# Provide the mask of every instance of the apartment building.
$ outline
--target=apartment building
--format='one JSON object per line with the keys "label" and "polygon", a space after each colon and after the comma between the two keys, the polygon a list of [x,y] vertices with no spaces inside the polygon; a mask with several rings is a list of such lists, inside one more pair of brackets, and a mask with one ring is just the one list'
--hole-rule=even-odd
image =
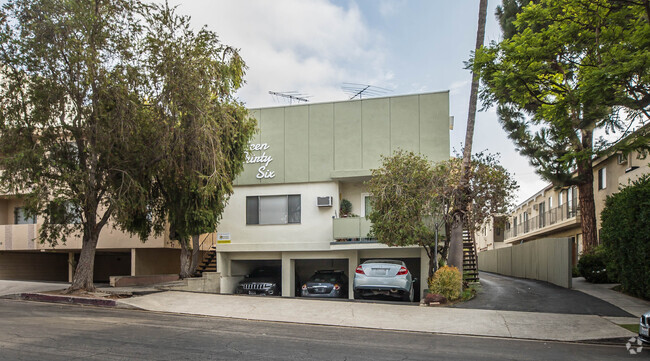
{"label": "apartment building", "polygon": [[[404,259],[414,277],[426,281],[428,257],[421,247],[388,247],[368,237],[370,223],[364,216],[369,213],[369,195],[363,183],[370,179],[371,169],[381,166],[381,158],[401,149],[423,154],[432,162],[449,159],[449,92],[440,92],[359,100],[252,109],[251,113],[258,121],[258,131],[250,144],[243,172],[236,180],[233,194],[224,212],[222,220],[215,234],[202,235],[203,250],[216,243],[217,269],[221,276],[220,292],[231,293],[239,281],[256,267],[267,265],[282,266],[283,285],[293,285],[297,279],[305,279],[317,269],[342,269],[351,277],[360,262],[372,258]],[[39,219],[25,219],[21,209],[22,201],[20,195],[0,195],[0,279],[69,280],[81,247],[81,238],[73,238],[55,248],[37,241]],[[108,226],[102,233],[99,240],[95,272],[95,281],[106,281],[110,275],[146,275],[179,272],[179,248],[165,233],[144,243]],[[351,202],[355,217],[341,217],[338,206],[344,198]],[[295,289],[287,286],[283,296],[294,296]]]}
{"label": "apartment building", "polygon": [[[573,243],[573,263],[577,264],[577,260],[583,249],[580,214],[578,203],[578,190],[576,186],[560,188],[556,188],[550,184],[517,206],[507,218],[504,231],[503,246],[507,246],[543,238],[569,237]],[[604,208],[606,197],[618,191],[622,187],[650,171],[648,165],[650,159],[646,159],[646,155],[638,152],[633,152],[627,155],[619,154],[613,154],[595,159],[593,163],[594,187],[594,197],[598,232],[600,233],[601,213]],[[487,239],[485,243],[500,244],[494,239]]]}

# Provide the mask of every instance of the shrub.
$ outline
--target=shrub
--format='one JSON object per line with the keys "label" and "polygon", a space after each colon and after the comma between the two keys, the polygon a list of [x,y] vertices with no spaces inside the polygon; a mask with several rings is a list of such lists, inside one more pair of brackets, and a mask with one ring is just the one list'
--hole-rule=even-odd
{"label": "shrub", "polygon": [[607,261],[605,253],[602,247],[597,247],[592,253],[584,254],[580,257],[577,267],[579,274],[589,282],[594,283],[606,283],[609,281],[607,273]]}
{"label": "shrub", "polygon": [[455,267],[444,266],[437,270],[434,275],[429,281],[429,289],[432,294],[440,294],[450,301],[460,298],[462,278],[460,271]]}
{"label": "shrub", "polygon": [[618,279],[624,291],[636,296],[650,299],[650,175],[645,175],[636,181],[607,198],[604,210],[601,214],[601,240],[614,268],[618,274]]}

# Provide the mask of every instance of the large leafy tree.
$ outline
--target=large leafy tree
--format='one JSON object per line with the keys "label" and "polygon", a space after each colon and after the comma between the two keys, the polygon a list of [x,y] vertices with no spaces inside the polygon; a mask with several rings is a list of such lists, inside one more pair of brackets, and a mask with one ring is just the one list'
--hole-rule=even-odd
{"label": "large leafy tree", "polygon": [[[435,269],[435,224],[445,224],[446,240],[450,239],[450,231],[454,216],[455,196],[461,177],[462,159],[458,158],[432,164],[424,157],[411,152],[399,151],[392,156],[383,158],[382,168],[372,170],[372,178],[367,184],[368,190],[372,195],[372,211],[369,216],[372,223],[372,234],[381,242],[390,246],[406,246],[417,245],[424,248],[429,258],[428,275],[432,276]],[[496,157],[488,154],[477,154],[469,165],[470,177],[467,191],[472,201],[466,215],[469,231],[474,231],[493,216],[505,212],[511,204],[516,184],[510,175],[498,162]],[[440,242],[438,251],[442,259],[446,259],[449,242]]]}
{"label": "large leafy tree", "polygon": [[198,265],[199,235],[215,231],[228,198],[232,194],[234,177],[242,170],[246,148],[255,128],[255,120],[249,117],[246,108],[233,98],[233,93],[242,85],[245,65],[236,50],[220,43],[215,33],[203,28],[195,32],[191,27],[190,18],[176,14],[175,9],[165,5],[152,5],[148,12],[144,51],[150,91],[148,97],[157,125],[156,146],[160,159],[150,170],[147,188],[151,190],[146,206],[138,208],[124,219],[130,229],[146,237],[149,231],[168,223],[172,237],[181,243],[181,277],[190,277]]}
{"label": "large leafy tree", "polygon": [[143,80],[134,56],[140,27],[136,14],[140,5],[134,1],[98,0],[94,1],[30,0],[16,0],[4,3],[0,14],[0,167],[4,169],[0,182],[8,192],[25,194],[28,213],[41,216],[43,221],[39,236],[40,241],[57,244],[73,233],[82,233],[82,249],[70,290],[93,289],[94,257],[99,235],[110,219],[127,203],[126,194],[137,194],[140,157],[150,154],[144,141],[152,125],[139,92]]}
{"label": "large leafy tree", "polygon": [[506,39],[478,51],[473,62],[474,71],[480,74],[483,85],[481,96],[485,106],[496,104],[500,121],[522,155],[527,156],[540,175],[557,186],[578,185],[581,224],[585,250],[591,250],[597,242],[597,236],[593,189],[592,158],[605,152],[624,151],[648,147],[648,133],[643,131],[638,135],[613,144],[602,139],[594,141],[594,130],[617,132],[625,137],[636,124],[641,124],[649,119],[650,89],[650,9],[648,1],[582,0],[541,0],[522,7]]}

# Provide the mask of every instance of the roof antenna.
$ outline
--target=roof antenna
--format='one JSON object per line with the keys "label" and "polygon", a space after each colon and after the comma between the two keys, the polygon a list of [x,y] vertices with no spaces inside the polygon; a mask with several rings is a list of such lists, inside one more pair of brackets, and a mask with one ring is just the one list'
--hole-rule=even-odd
{"label": "roof antenna", "polygon": [[346,94],[350,96],[349,100],[354,100],[357,96],[360,100],[364,95],[367,97],[374,97],[383,95],[392,91],[389,89],[383,88],[367,84],[349,83],[343,83],[341,88]]}
{"label": "roof antenna", "polygon": [[308,102],[308,98],[311,97],[295,91],[279,92],[269,91],[269,94],[273,96],[275,101],[277,102],[282,99],[282,100],[287,101],[291,105],[294,101],[299,103],[302,102]]}

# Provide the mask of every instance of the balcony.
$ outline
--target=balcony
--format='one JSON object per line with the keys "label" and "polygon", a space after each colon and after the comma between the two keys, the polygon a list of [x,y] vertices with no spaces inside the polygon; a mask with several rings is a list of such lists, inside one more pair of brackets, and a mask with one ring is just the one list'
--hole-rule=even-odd
{"label": "balcony", "polygon": [[364,217],[349,217],[347,218],[333,218],[333,239],[339,242],[348,241],[372,241],[368,236],[372,222]]}
{"label": "balcony", "polygon": [[9,225],[0,225],[0,250],[36,250],[39,246],[36,241],[36,224],[23,224],[15,225],[11,224]]}
{"label": "balcony", "polygon": [[511,242],[515,240],[522,239],[527,235],[540,234],[550,231],[558,230],[564,227],[579,224],[579,219],[580,213],[578,208],[574,205],[568,206],[566,204],[550,210],[540,215],[531,218],[514,227],[506,230],[504,234],[504,238],[506,242]]}

